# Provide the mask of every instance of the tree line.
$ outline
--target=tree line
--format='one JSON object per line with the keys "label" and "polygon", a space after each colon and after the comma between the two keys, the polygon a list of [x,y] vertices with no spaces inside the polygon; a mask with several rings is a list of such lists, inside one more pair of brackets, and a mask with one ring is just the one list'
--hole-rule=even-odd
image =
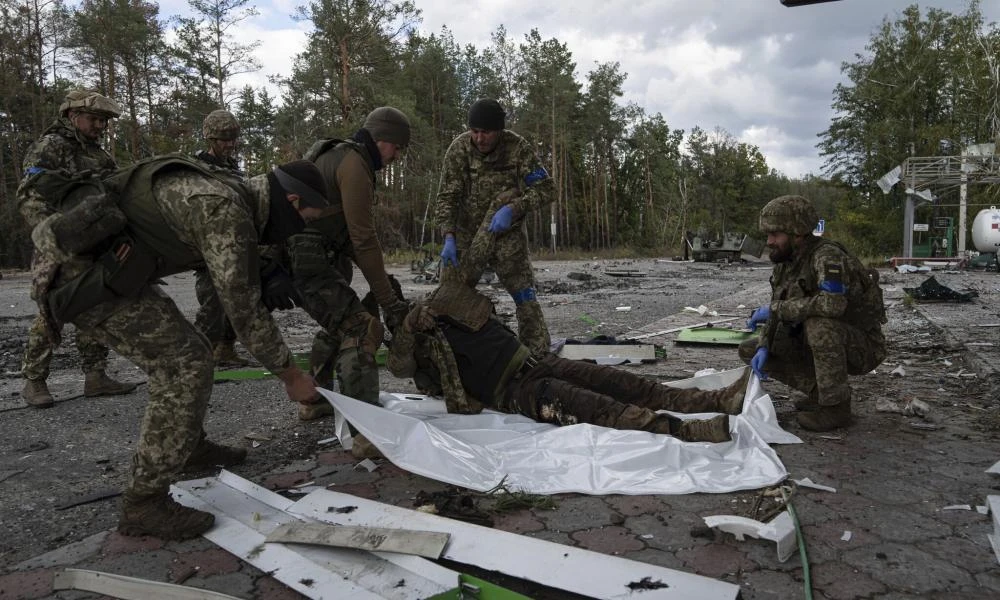
{"label": "tree line", "polygon": [[833,90],[833,104],[841,114],[820,137],[820,147],[827,159],[827,173],[794,181],[773,169],[759,149],[722,130],[696,127],[687,132],[670,127],[662,115],[622,100],[627,75],[618,63],[599,63],[581,76],[568,45],[534,30],[517,40],[499,25],[484,48],[457,43],[448,28],[428,34],[418,31],[422,13],[411,0],[312,0],[297,9],[294,17],[312,25],[289,73],[271,78],[280,98],[263,87],[233,87],[234,76],[261,68],[255,55],[260,43],[236,39],[233,29],[257,12],[249,0],[189,0],[189,17],[162,16],[156,3],[139,0],[84,0],[69,6],[62,0],[1,0],[0,15],[0,266],[23,267],[30,261],[30,235],[17,213],[15,194],[25,150],[51,121],[67,89],[91,87],[119,101],[124,114],[112,124],[107,146],[121,165],[164,152],[194,152],[201,144],[201,121],[209,111],[225,106],[239,118],[243,131],[241,158],[249,174],[301,155],[316,138],[349,136],[374,106],[393,105],[410,115],[414,140],[406,157],[381,174],[377,213],[383,244],[389,249],[408,249],[439,242],[430,216],[445,148],[465,127],[466,108],[479,97],[495,97],[508,109],[508,126],[531,140],[557,185],[554,203],[528,219],[530,238],[537,249],[627,249],[660,255],[682,254],[685,231],[755,233],[758,209],[777,194],[800,193],[813,199],[827,218],[851,225],[839,231],[870,253],[894,253],[900,239],[899,192],[883,197],[873,182],[908,155],[900,149],[918,141],[922,152],[934,138],[967,139],[997,129],[996,59],[1000,42],[994,25],[985,26],[976,0],[960,16],[933,9],[923,16],[915,5],[894,22],[887,19],[855,62],[842,66],[849,81]]}

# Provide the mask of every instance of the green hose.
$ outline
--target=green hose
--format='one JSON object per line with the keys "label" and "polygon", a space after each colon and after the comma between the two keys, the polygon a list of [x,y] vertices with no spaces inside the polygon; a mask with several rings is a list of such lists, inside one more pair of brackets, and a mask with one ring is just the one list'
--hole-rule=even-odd
{"label": "green hose", "polygon": [[781,491],[782,497],[794,526],[803,570],[803,583],[805,596],[806,600],[813,600],[811,577],[804,536],[803,536],[797,516],[786,489],[782,486]]}

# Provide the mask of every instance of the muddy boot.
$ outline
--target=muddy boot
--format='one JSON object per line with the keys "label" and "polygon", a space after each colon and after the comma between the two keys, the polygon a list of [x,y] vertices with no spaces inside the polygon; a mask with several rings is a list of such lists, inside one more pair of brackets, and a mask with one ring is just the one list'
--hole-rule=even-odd
{"label": "muddy boot", "polygon": [[384,459],[385,457],[377,447],[373,444],[363,435],[359,433],[353,436],[353,443],[351,452],[355,459]]}
{"label": "muddy boot", "polygon": [[37,408],[51,408],[54,404],[54,399],[49,391],[45,380],[38,380],[26,379],[25,384],[21,392],[21,395],[27,405]]}
{"label": "muddy boot", "polygon": [[830,406],[822,406],[817,404],[813,410],[797,413],[796,418],[800,426],[809,431],[823,432],[847,426],[851,423],[851,403],[849,399],[836,405]]}
{"label": "muddy boot", "polygon": [[726,442],[732,439],[729,432],[729,415],[720,415],[709,419],[701,420],[685,420],[678,426],[674,436],[683,441],[692,442]]}
{"label": "muddy boot", "polygon": [[85,374],[84,396],[89,397],[93,397],[105,395],[122,395],[132,392],[138,385],[134,383],[126,383],[117,381],[111,378],[103,371],[92,371]]}
{"label": "muddy boot", "polygon": [[330,416],[334,414],[334,407],[326,400],[325,399],[315,404],[304,404],[300,403],[298,407],[298,418],[302,421],[311,421],[326,416]]}
{"label": "muddy boot", "polygon": [[213,357],[216,368],[234,368],[245,367],[249,365],[249,361],[238,354],[235,348],[235,341],[218,341],[213,346]]}
{"label": "muddy boot", "polygon": [[738,415],[742,413],[748,383],[752,372],[749,368],[745,368],[742,376],[736,381],[720,391],[722,393],[718,403],[718,411],[730,415]]}
{"label": "muddy boot", "polygon": [[819,408],[818,395],[817,388],[814,386],[810,392],[804,397],[800,397],[792,402],[797,411],[812,411]]}
{"label": "muddy boot", "polygon": [[241,464],[245,461],[248,451],[244,448],[220,445],[202,438],[182,468],[185,470],[193,470],[220,467],[225,468]]}
{"label": "muddy boot", "polygon": [[118,530],[123,536],[150,536],[166,540],[184,540],[198,537],[213,526],[215,517],[210,513],[183,506],[165,492],[159,495],[134,498],[126,492],[122,505],[122,513],[119,520]]}

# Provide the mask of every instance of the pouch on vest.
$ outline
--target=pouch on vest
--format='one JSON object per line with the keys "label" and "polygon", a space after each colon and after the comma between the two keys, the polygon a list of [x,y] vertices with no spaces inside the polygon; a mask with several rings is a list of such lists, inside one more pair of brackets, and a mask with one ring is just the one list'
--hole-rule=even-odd
{"label": "pouch on vest", "polygon": [[60,323],[70,322],[84,312],[102,303],[113,300],[118,296],[105,285],[105,274],[102,265],[98,263],[92,266],[86,271],[66,283],[54,289],[50,289],[46,295],[46,301],[53,317]]}
{"label": "pouch on vest", "polygon": [[105,273],[105,285],[111,290],[120,296],[130,297],[136,294],[145,285],[153,279],[158,267],[157,256],[127,233],[117,237],[112,244],[110,249],[100,257],[99,262]]}

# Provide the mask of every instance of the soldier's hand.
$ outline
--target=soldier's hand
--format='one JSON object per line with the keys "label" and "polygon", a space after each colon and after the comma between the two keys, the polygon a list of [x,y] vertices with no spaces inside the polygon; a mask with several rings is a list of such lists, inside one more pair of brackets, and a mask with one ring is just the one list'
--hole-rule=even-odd
{"label": "soldier's hand", "polygon": [[509,204],[505,204],[498,209],[494,215],[487,230],[492,233],[504,233],[510,229],[514,219],[514,208]]}
{"label": "soldier's hand", "polygon": [[432,309],[425,305],[420,305],[409,312],[403,322],[404,330],[410,333],[429,330],[435,327],[436,323],[435,319],[436,315]]}
{"label": "soldier's hand", "polygon": [[402,300],[397,300],[392,304],[383,308],[386,325],[390,331],[395,331],[396,328],[402,324],[410,311],[410,304]]}
{"label": "soldier's hand", "polygon": [[443,249],[440,255],[442,260],[442,266],[446,267],[450,265],[458,267],[457,248],[455,239],[453,234],[446,234]]}
{"label": "soldier's hand", "polygon": [[759,323],[764,323],[769,320],[771,314],[769,305],[763,305],[754,311],[747,323],[747,328],[754,332]]}
{"label": "soldier's hand", "polygon": [[271,263],[261,274],[261,299],[269,311],[280,310],[290,310],[303,303],[294,285],[291,275],[281,266],[276,263]]}
{"label": "soldier's hand", "polygon": [[284,383],[286,392],[290,400],[303,404],[314,404],[323,400],[317,390],[314,379],[294,364],[283,372],[280,377]]}
{"label": "soldier's hand", "polygon": [[762,382],[768,380],[768,374],[763,370],[768,358],[769,352],[766,347],[760,347],[756,352],[750,363],[751,369]]}

